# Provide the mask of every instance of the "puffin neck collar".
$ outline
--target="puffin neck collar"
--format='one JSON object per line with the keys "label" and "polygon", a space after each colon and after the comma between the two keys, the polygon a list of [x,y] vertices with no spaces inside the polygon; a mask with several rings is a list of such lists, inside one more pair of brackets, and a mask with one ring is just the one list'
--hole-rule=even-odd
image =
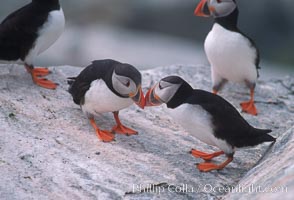
{"label": "puffin neck collar", "polygon": [[239,12],[237,7],[232,13],[227,16],[223,17],[215,18],[215,23],[217,23],[223,27],[229,30],[233,31],[237,31],[239,30],[237,26]]}

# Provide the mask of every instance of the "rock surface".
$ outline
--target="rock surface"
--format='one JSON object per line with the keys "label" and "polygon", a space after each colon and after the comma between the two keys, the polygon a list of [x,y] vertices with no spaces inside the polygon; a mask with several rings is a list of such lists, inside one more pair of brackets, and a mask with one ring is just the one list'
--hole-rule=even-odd
{"label": "rock surface", "polygon": [[[137,130],[139,134],[135,136],[116,135],[116,142],[103,143],[98,140],[88,121],[78,106],[73,103],[71,97],[67,92],[66,77],[77,75],[81,69],[68,66],[50,68],[54,73],[49,77],[60,84],[59,88],[54,91],[42,89],[33,84],[30,77],[21,66],[16,65],[12,66],[0,65],[0,175],[0,199],[154,199],[274,199],[278,198],[289,199],[294,196],[294,162],[293,158],[294,148],[293,132],[294,128],[294,77],[286,77],[281,80],[259,80],[256,91],[256,105],[260,112],[258,117],[242,114],[252,125],[262,128],[269,128],[273,130],[272,135],[277,137],[277,142],[272,145],[267,143],[251,148],[237,150],[234,160],[224,170],[202,173],[195,168],[195,164],[202,161],[192,157],[188,152],[192,148],[209,151],[217,150],[200,142],[191,136],[164,114],[162,107],[148,108],[142,110],[135,106],[121,111],[121,119],[124,124]],[[176,74],[182,76],[196,88],[210,90],[210,80],[209,67],[203,66],[172,66],[143,71],[143,87],[145,91],[159,79],[168,75]],[[220,94],[226,98],[239,109],[239,103],[249,98],[248,91],[241,86],[229,84]],[[114,120],[111,114],[106,114],[96,118],[96,122],[104,129],[110,129],[114,124]],[[268,192],[261,191],[249,192],[245,191],[251,184],[262,189],[274,187],[283,187],[284,191]],[[244,191],[238,192],[238,186],[245,187]],[[222,157],[215,162],[223,161]]]}

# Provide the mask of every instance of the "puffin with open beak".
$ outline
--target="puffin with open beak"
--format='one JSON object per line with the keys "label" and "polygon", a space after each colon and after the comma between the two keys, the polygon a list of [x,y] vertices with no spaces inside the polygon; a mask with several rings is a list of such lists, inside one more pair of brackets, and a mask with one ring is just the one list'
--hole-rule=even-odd
{"label": "puffin with open beak", "polygon": [[[203,90],[194,89],[184,80],[177,76],[169,76],[162,79],[153,87],[149,90],[145,96],[146,103],[145,106],[157,106],[164,103],[168,106],[166,110],[168,114],[188,132],[195,137],[206,144],[218,147],[220,151],[212,153],[206,153],[193,149],[192,149],[191,153],[194,157],[203,159],[205,162],[198,164],[197,168],[201,171],[205,172],[222,169],[233,160],[233,156],[236,148],[259,145],[264,142],[274,142],[276,139],[268,134],[272,130],[262,129],[258,129],[251,126],[229,102],[219,96]],[[216,164],[210,161],[214,158],[223,154],[226,154],[227,160],[220,164]]]}
{"label": "puffin with open beak", "polygon": [[253,40],[240,31],[237,26],[238,16],[238,8],[235,0],[201,0],[194,12],[195,15],[203,17],[208,17],[210,16],[214,17],[214,24],[211,30],[205,39],[204,48],[209,62],[211,66],[211,73],[213,85],[213,93],[217,93],[224,85],[228,81],[239,83],[245,83],[250,90],[250,95],[251,97],[249,101],[241,103],[242,111],[246,112],[253,115],[257,115],[257,110],[254,103],[254,91],[257,79],[259,75],[258,72],[260,59],[258,50]]}
{"label": "puffin with open beak", "polygon": [[[141,88],[141,74],[136,68],[131,65],[108,59],[105,60],[99,60],[93,61],[91,65],[87,66],[77,77],[69,78],[68,82],[70,86],[69,88],[69,92],[72,96],[75,103],[81,106],[82,111],[87,115],[93,128],[94,128],[99,139],[105,142],[109,142],[115,139],[112,132],[128,135],[137,134],[137,131],[130,129],[122,124],[119,118],[119,111],[132,105],[134,102],[143,109],[145,102],[144,95]],[[107,112],[113,112],[114,117],[117,125],[113,127],[111,131],[102,130],[95,124],[94,116]]]}

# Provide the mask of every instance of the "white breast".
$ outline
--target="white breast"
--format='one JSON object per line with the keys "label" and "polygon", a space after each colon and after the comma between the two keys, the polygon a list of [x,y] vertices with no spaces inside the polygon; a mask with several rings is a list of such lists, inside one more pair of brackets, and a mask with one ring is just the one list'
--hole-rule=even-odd
{"label": "white breast", "polygon": [[48,19],[46,23],[39,29],[38,34],[39,36],[36,41],[34,47],[29,53],[25,59],[25,62],[29,64],[33,64],[34,61],[37,56],[38,55],[46,50],[59,38],[63,31],[64,30],[65,22],[64,14],[62,8],[60,8],[60,10],[51,11],[48,16]]}
{"label": "white breast", "polygon": [[204,46],[207,57],[210,63],[212,68],[212,72],[221,77],[234,82],[242,82],[245,80],[247,80],[254,83],[257,78],[257,73],[255,63],[256,53],[256,49],[252,47],[249,40],[239,33],[230,31],[215,23],[212,29],[206,38]]}
{"label": "white breast", "polygon": [[91,85],[90,89],[86,92],[85,97],[85,101],[84,105],[81,106],[83,111],[83,112],[88,113],[95,115],[101,113],[118,111],[127,107],[128,107],[133,104],[133,101],[129,98],[123,98],[119,97],[110,90],[107,86],[103,80],[96,80],[91,83]]}
{"label": "white breast", "polygon": [[211,115],[200,106],[199,105],[183,104],[178,107],[174,109],[166,109],[166,112],[189,133],[201,141],[207,144],[211,145],[216,146],[228,154],[233,152],[233,148],[229,145],[223,140],[216,138],[213,133],[213,126],[211,118]]}

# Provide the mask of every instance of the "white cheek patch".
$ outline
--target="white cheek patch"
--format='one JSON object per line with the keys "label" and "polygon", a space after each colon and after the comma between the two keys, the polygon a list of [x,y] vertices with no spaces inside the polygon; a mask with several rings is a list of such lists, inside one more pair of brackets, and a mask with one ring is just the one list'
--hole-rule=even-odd
{"label": "white cheek patch", "polygon": [[125,88],[123,84],[117,75],[114,73],[112,77],[112,85],[115,91],[124,96],[127,94],[128,94],[127,89],[128,88]]}
{"label": "white cheek patch", "polygon": [[[136,85],[135,84],[132,80],[127,77],[122,76],[118,75],[114,72],[112,78],[112,84],[115,91],[122,95],[127,97],[131,93],[135,94],[137,91]],[[127,86],[127,84],[129,81],[129,86]]]}
{"label": "white cheek patch", "polygon": [[211,14],[215,17],[224,17],[232,13],[237,7],[236,3],[234,3],[234,2],[230,0],[228,1],[224,1],[220,3],[218,3],[214,0],[209,3],[209,7],[210,6],[214,7],[215,11]]}
{"label": "white cheek patch", "polygon": [[[162,81],[156,85],[155,88],[155,93],[163,102],[167,103],[175,94],[181,85],[182,84],[174,84]],[[159,86],[160,83],[161,89]]]}

